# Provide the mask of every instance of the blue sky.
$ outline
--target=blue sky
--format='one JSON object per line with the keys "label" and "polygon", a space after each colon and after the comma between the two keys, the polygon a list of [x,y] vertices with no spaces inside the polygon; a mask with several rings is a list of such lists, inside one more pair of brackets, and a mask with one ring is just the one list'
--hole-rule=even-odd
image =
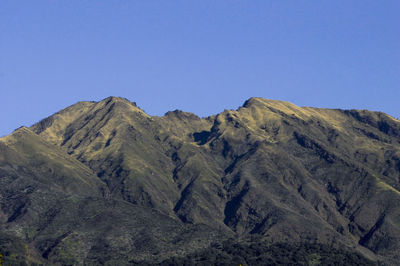
{"label": "blue sky", "polygon": [[159,1],[110,0],[106,1],[88,0],[0,0],[0,136],[8,134],[21,125],[28,126],[78,101],[85,100],[100,100],[110,95],[126,97],[152,115],[161,115],[169,110],[180,109],[204,116],[217,113],[227,109],[235,109],[250,97],[255,96],[289,101],[301,106],[368,109],[383,111],[400,118],[399,98],[400,94],[400,1],[342,0],[299,0],[225,1],[221,0]]}

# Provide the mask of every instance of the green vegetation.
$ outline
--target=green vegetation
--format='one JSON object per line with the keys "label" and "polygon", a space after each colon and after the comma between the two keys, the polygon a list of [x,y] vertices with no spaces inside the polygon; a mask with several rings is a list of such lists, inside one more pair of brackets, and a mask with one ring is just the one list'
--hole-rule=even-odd
{"label": "green vegetation", "polygon": [[400,122],[384,113],[366,111],[301,108],[289,103],[251,97],[239,110],[230,110],[205,118],[177,110],[160,117],[150,117],[134,104],[123,98],[110,97],[99,102],[80,102],[61,111],[28,128],[22,127],[9,136],[0,139],[0,252],[5,263],[116,265],[144,263],[157,264],[232,264],[255,265],[259,264],[342,265],[372,265],[377,261],[390,265],[396,265],[400,248]]}
{"label": "green vegetation", "polygon": [[159,265],[253,265],[305,265],[309,266],[318,265],[338,265],[348,266],[352,265],[367,266],[379,265],[378,264],[365,258],[359,254],[333,248],[326,245],[303,243],[305,244],[280,243],[269,245],[257,242],[249,244],[243,244],[235,242],[227,241],[221,244],[213,245],[209,248],[183,257],[172,257],[160,263]]}

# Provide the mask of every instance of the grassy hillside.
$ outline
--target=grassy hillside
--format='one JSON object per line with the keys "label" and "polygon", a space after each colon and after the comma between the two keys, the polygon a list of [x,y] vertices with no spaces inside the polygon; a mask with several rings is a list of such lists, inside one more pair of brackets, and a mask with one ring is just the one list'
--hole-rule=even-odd
{"label": "grassy hillside", "polygon": [[[400,238],[400,122],[384,113],[356,110],[340,110],[299,107],[290,103],[257,98],[248,99],[242,107],[205,118],[177,110],[160,117],[151,117],[133,103],[124,98],[110,97],[99,102],[79,102],[43,120],[29,128],[21,128],[8,137],[0,139],[0,177],[1,229],[5,239],[25,246],[18,256],[29,261],[72,263],[166,263],[181,263],[188,259],[199,260],[202,256],[207,261],[228,256],[225,249],[215,249],[212,245],[222,245],[228,249],[237,244],[246,251],[241,258],[249,265],[253,264],[252,244],[261,249],[256,258],[278,264],[273,255],[264,255],[278,248],[291,261],[299,259],[301,254],[308,254],[310,260],[301,262],[310,265],[343,259],[349,263],[363,257],[393,265],[399,260]],[[300,253],[289,253],[291,247],[296,247]],[[213,257],[205,256],[209,251]],[[231,239],[228,245],[225,239]]]}

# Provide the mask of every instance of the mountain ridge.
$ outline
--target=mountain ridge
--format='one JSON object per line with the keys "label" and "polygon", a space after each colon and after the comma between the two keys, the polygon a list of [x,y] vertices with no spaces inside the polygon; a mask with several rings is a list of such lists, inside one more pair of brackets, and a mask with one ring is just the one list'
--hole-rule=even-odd
{"label": "mountain ridge", "polygon": [[[167,237],[184,225],[187,230],[200,233],[205,239],[187,236],[181,240],[192,243],[199,240],[202,245],[184,251],[180,256],[205,248],[218,238],[248,241],[254,237],[264,243],[319,243],[329,245],[332,249],[345,248],[374,260],[379,260],[391,266],[398,258],[400,231],[400,208],[397,203],[400,193],[400,122],[387,114],[362,110],[348,110],[302,107],[286,102],[252,97],[236,110],[228,110],[203,118],[191,113],[178,110],[168,112],[163,116],[149,116],[133,102],[121,97],[110,97],[98,102],[79,102],[48,117],[28,128],[22,127],[9,136],[0,138],[0,180],[14,176],[15,180],[28,184],[40,176],[49,188],[53,186],[51,175],[63,173],[64,179],[81,188],[83,198],[75,201],[89,202],[95,200],[101,208],[90,212],[114,213],[107,207],[111,201],[120,206],[127,206],[147,219],[152,216],[150,210],[154,210],[171,223],[173,231],[165,232],[162,225],[155,224]],[[86,246],[87,253],[77,256],[76,251],[62,244],[61,240],[46,240],[55,247],[45,249],[34,239],[18,234],[19,238],[27,243],[42,256],[43,261],[62,262],[64,257],[58,253],[67,250],[79,262],[89,262],[88,254],[99,258],[98,253],[90,253],[91,241],[86,232],[63,222],[55,212],[55,221],[67,229],[60,239],[72,237],[77,244]],[[2,226],[11,234],[17,226],[23,228],[38,226],[21,219],[41,201],[23,193],[26,203],[12,200],[13,211],[0,201],[5,219]],[[117,260],[121,263],[135,254],[145,261],[154,261],[155,257],[148,254],[149,249],[138,250],[131,240],[127,241],[128,253],[115,250],[110,261]],[[153,236],[148,235],[159,249],[157,261],[178,255],[167,250],[175,246],[169,241],[160,244]],[[69,198],[63,199],[49,190],[44,191],[61,202],[67,201],[65,208],[48,208],[74,213],[80,209]],[[93,181],[98,190],[87,195],[79,184],[80,175]],[[16,151],[16,156],[25,160],[11,160],[9,149]],[[117,207],[119,220],[125,221],[122,207]],[[120,230],[133,233],[136,227],[124,227]],[[39,231],[29,229],[32,235],[43,237]],[[14,193],[21,193],[27,187],[16,187]],[[78,222],[84,227],[93,220]],[[66,162],[65,167],[58,166],[57,161]],[[65,192],[73,195],[80,189]],[[22,133],[32,137],[18,138]],[[51,154],[58,154],[57,160],[52,159]],[[103,240],[116,248],[116,243]],[[38,155],[41,149],[46,152]]]}

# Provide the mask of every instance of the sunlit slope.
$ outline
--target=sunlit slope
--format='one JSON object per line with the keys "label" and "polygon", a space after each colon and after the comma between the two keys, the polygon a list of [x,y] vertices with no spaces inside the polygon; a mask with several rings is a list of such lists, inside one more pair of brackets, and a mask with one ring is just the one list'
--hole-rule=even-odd
{"label": "sunlit slope", "polygon": [[163,148],[157,143],[152,132],[157,129],[153,126],[152,118],[130,102],[122,98],[110,97],[100,102],[90,105],[86,112],[80,113],[81,104],[79,103],[60,113],[54,118],[48,118],[52,123],[40,123],[33,126],[33,130],[48,140],[53,141],[74,157],[88,165],[101,179],[107,183],[113,196],[146,206],[152,206],[160,208],[167,212],[173,207],[173,202],[179,196],[176,187],[172,185],[173,181],[170,172],[172,166],[170,161],[165,159]]}
{"label": "sunlit slope", "polygon": [[[181,215],[182,219],[192,220],[196,222],[201,221],[207,224],[214,224],[219,223],[223,226],[223,204],[214,188],[209,188],[209,182],[219,184],[221,170],[208,152],[194,142],[192,133],[210,129],[212,121],[201,119],[194,115],[178,111],[170,112],[163,117],[150,117],[132,103],[122,98],[111,97],[91,106],[88,112],[75,117],[71,123],[63,123],[72,119],[63,117],[78,113],[72,110],[81,108],[80,104],[70,107],[68,112],[63,111],[57,114],[57,119],[50,118],[46,119],[54,123],[38,123],[31,128],[49,141],[58,139],[58,145],[73,156],[89,166],[103,180],[107,183],[113,196],[142,206],[153,207],[173,215],[181,213],[181,209],[189,208],[182,203],[184,198],[189,195],[195,201],[198,208],[191,209],[191,215]],[[205,184],[201,183],[202,193],[187,194],[195,179],[203,180]]]}
{"label": "sunlit slope", "polygon": [[164,215],[155,209],[138,206],[122,200],[113,199],[106,184],[94,174],[92,170],[57,146],[46,141],[26,127],[22,127],[9,136],[0,139],[0,249],[5,265],[20,265],[20,263],[37,263],[51,265],[102,264],[106,262],[117,265],[124,264],[129,261],[160,260],[194,251],[199,248],[206,248],[214,241],[225,238],[211,228],[199,225],[183,225],[178,218]]}
{"label": "sunlit slope", "polygon": [[42,243],[41,239],[49,240],[48,230],[53,231],[52,239],[58,232],[67,231],[65,227],[54,228],[54,220],[65,218],[69,213],[59,213],[65,202],[77,202],[87,197],[102,197],[108,194],[108,189],[102,181],[98,179],[88,167],[68,155],[58,147],[47,142],[26,127],[21,127],[11,135],[0,139],[0,248],[7,264],[19,264],[18,260],[30,262],[41,262],[42,256],[38,248]]}
{"label": "sunlit slope", "polygon": [[[273,234],[275,226],[280,227],[279,215],[271,211],[282,203],[285,207],[280,209],[303,213],[310,219],[310,211],[322,218],[342,235],[348,235],[360,244],[376,251],[395,256],[399,248],[399,211],[398,207],[400,167],[399,155],[400,125],[399,121],[385,114],[366,111],[351,111],[305,108],[299,108],[289,103],[253,98],[237,111],[227,111],[217,116],[215,127],[211,131],[207,143],[210,147],[223,146],[225,151],[225,157],[230,157],[234,163],[227,168],[227,179],[234,180],[234,190],[238,191],[231,197],[235,212],[229,215],[228,221],[239,230],[248,227],[250,222],[255,221],[252,230]],[[271,202],[276,197],[280,200],[271,208],[257,204]],[[311,205],[311,208],[301,209],[301,200],[295,197],[300,197]],[[300,224],[303,229],[312,228],[299,222],[291,223],[294,228]],[[284,226],[282,231],[286,231],[289,226]],[[284,221],[291,220],[284,217]]]}
{"label": "sunlit slope", "polygon": [[400,122],[384,113],[355,110],[339,110],[299,107],[290,103],[251,97],[239,110],[228,110],[207,118],[200,118],[193,114],[180,111],[169,112],[161,117],[150,117],[134,104],[123,98],[111,97],[99,102],[82,102],[68,108],[32,126],[32,130],[48,141],[53,143],[91,169],[108,187],[113,198],[124,200],[137,205],[154,208],[168,215],[178,217],[183,223],[196,224],[203,223],[225,232],[232,232],[240,236],[258,235],[274,241],[316,241],[341,246],[354,247],[368,256],[371,252],[396,259],[400,246],[400,210],[398,205],[400,184]]}
{"label": "sunlit slope", "polygon": [[31,181],[43,186],[48,186],[55,190],[59,190],[60,193],[73,193],[79,195],[92,195],[101,192],[105,193],[107,189],[104,183],[96,177],[91,169],[66,153],[58,147],[45,141],[39,136],[26,127],[21,127],[11,135],[0,139],[0,168],[2,172],[7,172],[13,181],[9,185],[17,184],[20,180],[25,177]]}

